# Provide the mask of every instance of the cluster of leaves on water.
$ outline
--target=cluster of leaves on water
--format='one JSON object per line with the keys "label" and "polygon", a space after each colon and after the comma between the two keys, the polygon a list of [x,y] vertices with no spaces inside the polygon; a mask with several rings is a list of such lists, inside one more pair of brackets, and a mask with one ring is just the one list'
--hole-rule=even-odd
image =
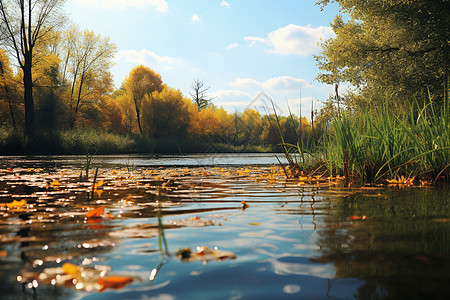
{"label": "cluster of leaves on water", "polygon": [[[57,285],[90,292],[122,288],[130,284],[146,282],[146,278],[137,277],[129,272],[115,272],[107,263],[106,255],[127,239],[158,239],[157,248],[144,250],[159,253],[166,259],[176,258],[184,262],[199,262],[219,261],[236,258],[235,254],[227,250],[207,245],[188,245],[170,253],[165,240],[164,231],[190,227],[221,226],[234,214],[242,213],[265,200],[248,198],[237,200],[236,196],[248,194],[252,190],[267,188],[276,192],[282,192],[288,189],[321,188],[321,197],[343,197],[358,194],[381,198],[386,197],[379,187],[340,189],[343,177],[311,176],[300,176],[294,180],[287,177],[282,167],[209,167],[181,168],[150,168],[91,170],[88,177],[79,177],[79,170],[73,169],[48,170],[38,169],[8,168],[0,170],[0,261],[17,263],[21,266],[16,281],[32,289],[42,285]],[[347,216],[349,222],[370,220],[371,216],[360,214]],[[198,201],[215,206],[195,209],[182,208]],[[160,266],[153,269],[149,282],[155,279]],[[230,214],[205,214],[213,211],[229,211]],[[250,226],[260,226],[260,222],[250,222]],[[338,187],[331,191],[326,187]],[[186,214],[191,216],[181,217]]]}
{"label": "cluster of leaves on water", "polygon": [[[163,215],[171,215],[172,207],[182,207],[184,203],[190,203],[200,200],[204,202],[213,201],[212,198],[223,198],[240,193],[246,193],[245,186],[237,188],[233,181],[269,184],[284,180],[284,176],[280,168],[221,168],[140,169],[117,169],[105,171],[90,171],[89,177],[79,177],[79,169],[64,169],[53,171],[40,169],[8,168],[0,170],[0,241],[2,261],[14,261],[24,266],[17,276],[17,281],[33,289],[41,284],[60,285],[86,291],[102,291],[108,288],[121,288],[134,282],[142,282],[143,278],[137,278],[128,274],[115,274],[110,266],[101,264],[104,259],[100,254],[109,252],[124,239],[137,238],[161,238],[165,230],[187,227],[199,227],[221,225],[220,217],[205,218],[197,216],[187,218],[173,217],[162,224],[161,219]],[[220,260],[237,257],[231,252],[199,245],[196,251],[179,250],[174,256],[186,262],[200,260],[205,263],[211,260]],[[252,205],[242,201],[228,206],[221,205],[219,209],[243,211]],[[131,218],[154,218],[158,222],[130,225],[126,225],[124,221]]]}
{"label": "cluster of leaves on water", "polygon": [[[125,275],[110,275],[111,267],[100,265],[97,257],[90,257],[90,252],[101,253],[116,246],[124,238],[156,238],[160,233],[160,227],[158,223],[129,226],[123,225],[123,220],[130,218],[157,217],[158,213],[185,202],[193,202],[194,196],[202,198],[202,191],[214,188],[226,195],[226,187],[214,182],[200,182],[207,177],[249,177],[250,172],[243,169],[236,170],[214,169],[167,169],[130,171],[126,169],[99,172],[96,181],[81,181],[77,170],[66,169],[53,172],[36,169],[7,168],[0,171],[0,215],[3,219],[0,223],[0,244],[3,249],[1,253],[2,260],[22,260],[25,266],[24,270],[17,276],[17,280],[31,288],[35,288],[41,284],[72,286],[76,289],[90,291],[95,290],[102,291],[107,288],[121,288],[132,282],[142,280]],[[184,227],[199,227],[215,225],[215,220],[196,217],[185,219],[180,218],[169,220],[162,226],[165,230]],[[214,259],[221,260],[225,255],[215,257],[212,252],[204,251],[203,261]],[[237,203],[232,209],[241,209],[241,205]],[[235,257],[233,253],[228,257]],[[198,180],[197,184],[191,181]]]}

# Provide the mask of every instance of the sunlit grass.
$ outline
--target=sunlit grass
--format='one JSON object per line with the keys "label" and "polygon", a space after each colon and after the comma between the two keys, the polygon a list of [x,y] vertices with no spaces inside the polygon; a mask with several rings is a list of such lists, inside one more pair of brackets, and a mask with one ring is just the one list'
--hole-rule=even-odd
{"label": "sunlit grass", "polygon": [[295,167],[303,171],[325,173],[346,176],[348,181],[356,179],[363,183],[384,183],[388,180],[394,180],[402,176],[411,180],[432,182],[445,181],[450,182],[450,116],[448,99],[442,104],[438,104],[430,97],[421,106],[417,100],[412,104],[410,111],[402,115],[395,115],[390,112],[388,100],[381,109],[368,112],[364,115],[354,116],[343,115],[335,118],[319,140],[314,151],[300,144],[294,145],[282,143],[283,151],[290,162],[294,161],[292,153],[308,153],[308,159],[295,161]]}

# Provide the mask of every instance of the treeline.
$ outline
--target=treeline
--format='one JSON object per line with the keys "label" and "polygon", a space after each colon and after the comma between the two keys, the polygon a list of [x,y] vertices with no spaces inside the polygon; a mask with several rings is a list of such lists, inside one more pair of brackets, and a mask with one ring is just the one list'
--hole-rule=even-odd
{"label": "treeline", "polygon": [[313,134],[312,127],[305,118],[291,117],[282,117],[277,120],[274,115],[262,115],[253,109],[249,109],[242,113],[230,113],[212,104],[205,94],[204,82],[194,81],[192,98],[185,97],[178,89],[170,87],[163,82],[159,74],[145,66],[138,66],[133,69],[118,90],[114,90],[113,79],[110,71],[117,48],[109,39],[88,30],[82,30],[75,25],[64,28],[67,21],[62,10],[64,1],[56,0],[20,3],[0,0],[0,22],[2,33],[0,37],[0,154],[47,153],[87,153],[202,151],[207,147],[213,151],[267,151],[274,150],[274,146],[281,142],[280,132],[286,141],[296,142],[299,137],[307,142]]}
{"label": "treeline", "polygon": [[22,72],[14,72],[7,53],[0,48],[0,154],[46,153],[88,153],[147,152],[180,152],[217,151],[276,151],[281,139],[280,131],[286,142],[296,143],[300,135],[305,144],[310,143],[314,132],[306,117],[284,116],[276,118],[275,114],[263,115],[253,109],[231,113],[220,107],[184,96],[179,89],[172,88],[163,82],[159,74],[147,67],[140,65],[131,70],[121,87],[115,91],[110,71],[115,47],[110,41],[89,31],[82,31],[73,26],[66,31],[55,34],[40,54],[40,63],[33,68],[35,83],[33,89],[35,113],[35,127],[31,135],[24,135],[25,121],[25,110],[23,100]]}

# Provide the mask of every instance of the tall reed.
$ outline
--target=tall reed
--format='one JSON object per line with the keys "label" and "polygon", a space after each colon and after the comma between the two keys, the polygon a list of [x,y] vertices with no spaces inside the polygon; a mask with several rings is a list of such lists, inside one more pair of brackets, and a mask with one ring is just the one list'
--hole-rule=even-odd
{"label": "tall reed", "polygon": [[[438,103],[429,95],[422,105],[415,99],[409,112],[402,115],[395,115],[390,112],[388,100],[381,108],[355,117],[350,117],[344,113],[340,116],[336,116],[319,141],[316,150],[308,155],[309,170],[314,170],[311,165],[315,165],[315,170],[320,170],[324,173],[343,175],[348,179],[357,179],[364,183],[383,182],[387,179],[395,179],[399,177],[429,179],[450,182],[450,108],[448,94],[447,92],[443,104]],[[291,165],[293,152],[297,151],[301,156],[309,150],[299,141],[298,146],[282,143],[283,151]],[[297,164],[298,168],[306,170],[306,163]]]}

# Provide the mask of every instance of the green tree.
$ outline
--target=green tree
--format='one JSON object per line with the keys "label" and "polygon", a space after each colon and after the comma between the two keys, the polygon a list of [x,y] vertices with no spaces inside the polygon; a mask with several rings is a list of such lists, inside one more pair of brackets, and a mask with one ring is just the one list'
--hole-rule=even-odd
{"label": "green tree", "polygon": [[[386,96],[397,101],[393,103],[402,109],[405,100],[417,95],[428,87],[434,89],[438,92],[442,92],[442,82],[450,67],[450,45],[449,41],[450,31],[449,0],[381,0],[377,1],[357,0],[321,0],[316,3],[323,7],[331,2],[339,2],[342,11],[348,18],[338,15],[331,25],[336,35],[322,43],[322,53],[316,57],[319,67],[322,71],[317,78],[321,81],[330,84],[338,84],[342,82],[347,82],[356,87],[356,92],[361,94],[372,105],[384,100]],[[351,97],[347,97],[347,104],[349,109],[362,104]]]}
{"label": "green tree", "polygon": [[58,26],[64,23],[64,19],[60,13],[60,10],[64,4],[64,0],[0,0],[0,30],[2,34],[2,43],[14,58],[23,73],[25,116],[25,131],[27,134],[32,133],[35,124],[35,113],[33,95],[33,86],[34,82],[32,72],[35,61],[39,59],[35,50],[36,46],[45,41],[48,35]]}

